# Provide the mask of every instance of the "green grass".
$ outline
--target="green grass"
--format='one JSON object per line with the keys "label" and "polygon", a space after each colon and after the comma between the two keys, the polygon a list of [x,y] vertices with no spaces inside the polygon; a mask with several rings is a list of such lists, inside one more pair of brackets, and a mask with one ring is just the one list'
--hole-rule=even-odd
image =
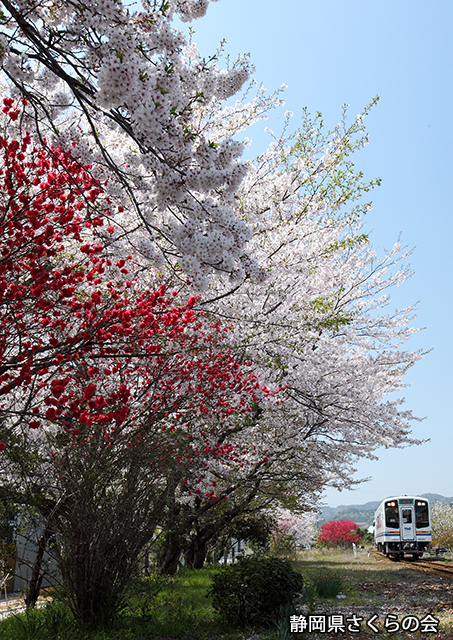
{"label": "green grass", "polygon": [[360,605],[369,601],[370,594],[364,592],[362,587],[363,583],[376,582],[378,591],[380,583],[391,583],[399,580],[398,569],[405,570],[396,563],[388,565],[377,564],[373,556],[369,558],[366,554],[355,560],[351,551],[328,550],[324,551],[317,550],[300,553],[298,560],[294,563],[297,568],[304,576],[309,581],[315,586],[320,584],[321,588],[318,594],[321,598],[326,596],[335,597],[339,593],[346,595],[348,604]]}
{"label": "green grass", "polygon": [[[450,583],[443,584],[442,578],[420,572],[402,563],[389,561],[379,554],[360,554],[355,560],[351,549],[343,552],[332,550],[313,550],[300,553],[295,565],[312,585],[324,576],[335,576],[342,582],[341,593],[347,597],[329,602],[316,595],[310,613],[321,613],[327,610],[340,614],[349,615],[354,611],[364,612],[365,617],[371,612],[378,612],[380,631],[377,635],[371,632],[359,636],[379,640],[402,640],[408,638],[406,634],[387,634],[382,627],[385,613],[397,614],[400,619],[405,615],[417,615],[420,619],[429,612],[440,621],[439,634],[435,638],[453,640],[453,621]],[[411,637],[420,639],[429,637],[418,632]],[[334,636],[326,634],[326,640]]]}
{"label": "green grass", "polygon": [[[135,582],[127,594],[127,599],[117,620],[112,621],[109,627],[100,629],[84,629],[77,624],[70,612],[61,602],[52,602],[45,609],[35,610],[0,621],[0,640],[210,640],[214,640],[222,636],[223,640],[242,640],[250,636],[251,630],[241,632],[226,628],[225,622],[216,614],[206,593],[210,585],[212,576],[217,569],[213,567],[208,567],[202,570],[183,570],[173,578],[162,580],[158,578],[142,579]],[[277,631],[259,631],[260,640],[277,640],[280,636]]]}
{"label": "green grass", "polygon": [[209,567],[200,571],[188,570],[183,570],[174,578],[168,581],[166,586],[155,598],[149,618],[154,634],[164,637],[184,637],[189,629],[193,637],[203,637],[211,631],[219,628],[220,621],[206,595],[215,569]]}
{"label": "green grass", "polygon": [[[207,567],[202,570],[182,570],[173,578],[152,577],[136,579],[131,585],[119,617],[107,627],[95,629],[83,629],[75,622],[67,608],[61,602],[55,601],[44,610],[33,611],[0,622],[0,640],[218,640],[246,640],[252,636],[255,640],[290,640],[291,636],[288,631],[290,611],[282,611],[280,623],[272,629],[248,629],[241,631],[229,628],[213,608],[211,600],[206,595],[217,567]],[[399,563],[392,563],[366,554],[354,559],[351,551],[342,553],[316,551],[300,552],[293,566],[303,574],[305,598],[297,607],[299,613],[308,614],[326,611],[348,614],[355,610],[376,610],[390,606],[394,601],[407,603],[407,613],[413,613],[416,609],[426,611],[433,596],[428,577]],[[439,612],[442,629],[451,629],[452,623],[446,616],[447,612]],[[387,640],[385,633],[380,633],[372,638]],[[337,600],[336,596],[339,588],[346,598]],[[293,638],[305,637],[297,633]],[[451,638],[441,634],[439,638]]]}
{"label": "green grass", "polygon": [[335,573],[328,571],[315,577],[312,581],[313,588],[318,597],[326,599],[327,598],[334,598],[341,593],[343,583],[341,578]]}

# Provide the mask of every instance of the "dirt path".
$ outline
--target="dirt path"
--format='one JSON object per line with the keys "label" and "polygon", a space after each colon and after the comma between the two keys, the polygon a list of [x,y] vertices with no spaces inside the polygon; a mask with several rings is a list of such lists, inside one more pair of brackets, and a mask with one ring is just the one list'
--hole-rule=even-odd
{"label": "dirt path", "polygon": [[[10,616],[15,614],[22,613],[26,610],[23,594],[18,593],[9,594],[6,600],[4,595],[0,599],[0,621]],[[44,606],[49,599],[42,596],[40,596],[36,604],[36,608],[40,608]]]}
{"label": "dirt path", "polygon": [[[309,552],[301,557],[299,567],[303,574],[312,579],[319,575],[334,575],[340,578],[343,585],[341,597],[334,600],[317,600],[311,610],[306,609],[302,618],[293,621],[294,638],[329,640],[335,638],[345,640],[350,638],[367,639],[401,638],[453,640],[453,577],[419,571],[405,563],[390,561],[383,556],[363,554],[354,559],[352,553],[336,554],[324,554],[317,552]],[[306,630],[302,636],[302,627]]]}

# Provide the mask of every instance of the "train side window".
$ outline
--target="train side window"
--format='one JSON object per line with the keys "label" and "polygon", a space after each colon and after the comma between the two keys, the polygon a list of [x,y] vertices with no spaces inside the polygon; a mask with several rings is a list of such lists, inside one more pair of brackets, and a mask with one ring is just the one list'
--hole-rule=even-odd
{"label": "train side window", "polygon": [[415,510],[416,512],[416,523],[417,527],[422,528],[429,527],[429,517],[428,506],[426,503],[420,504],[416,504]]}
{"label": "train side window", "polygon": [[399,520],[398,509],[396,505],[392,506],[386,505],[385,514],[386,526],[390,528],[399,528]]}

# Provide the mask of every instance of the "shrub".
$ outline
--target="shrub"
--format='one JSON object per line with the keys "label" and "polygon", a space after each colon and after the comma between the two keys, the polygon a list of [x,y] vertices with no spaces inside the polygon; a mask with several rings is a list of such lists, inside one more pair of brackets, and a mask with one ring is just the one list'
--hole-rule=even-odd
{"label": "shrub", "polygon": [[340,519],[342,520],[333,520],[322,524],[318,540],[318,544],[332,547],[335,546],[348,546],[352,543],[357,543],[360,541],[360,537],[357,532],[358,528],[357,524],[350,520]]}
{"label": "shrub", "polygon": [[295,536],[291,534],[286,534],[274,538],[271,547],[271,554],[278,556],[295,556],[296,550],[296,545]]}
{"label": "shrub", "polygon": [[237,564],[223,567],[214,577],[209,593],[213,598],[213,606],[229,623],[240,626],[253,625],[270,625],[277,619],[280,607],[293,604],[297,594],[301,592],[303,584],[303,577],[293,569],[289,561],[274,557],[264,557],[250,556],[241,559]]}
{"label": "shrub", "polygon": [[342,583],[340,578],[334,574],[329,573],[325,573],[318,576],[313,580],[313,587],[320,598],[335,598],[341,591],[342,587]]}
{"label": "shrub", "polygon": [[358,528],[356,533],[360,536],[362,545],[373,545],[374,543],[374,535],[365,529]]}

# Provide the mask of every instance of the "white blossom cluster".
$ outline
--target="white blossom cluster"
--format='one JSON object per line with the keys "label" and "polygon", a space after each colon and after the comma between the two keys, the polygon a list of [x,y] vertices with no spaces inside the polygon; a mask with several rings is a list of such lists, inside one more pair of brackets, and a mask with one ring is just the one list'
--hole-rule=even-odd
{"label": "white blossom cluster", "polygon": [[188,22],[198,18],[203,17],[206,13],[209,4],[209,0],[176,0],[173,4],[174,10],[180,15],[182,22]]}
{"label": "white blossom cluster", "polygon": [[33,82],[35,75],[31,66],[27,55],[23,53],[18,55],[9,51],[9,47],[1,49],[4,54],[3,61],[3,67],[8,73],[10,77],[22,83],[26,83]]}
{"label": "white blossom cluster", "polygon": [[[137,238],[146,235],[157,247],[140,252],[142,257],[165,255],[174,267],[184,268],[192,281],[206,284],[208,275],[217,272],[240,273],[241,261],[249,235],[234,209],[234,196],[248,169],[241,159],[243,145],[228,134],[203,132],[205,114],[238,92],[250,76],[253,67],[243,57],[228,69],[221,69],[213,62],[205,62],[180,31],[173,28],[171,20],[176,13],[186,22],[205,15],[209,0],[171,0],[165,3],[146,2],[141,13],[130,13],[120,0],[95,0],[88,5],[82,2],[64,3],[59,0],[27,1],[26,6],[16,0],[12,5],[21,15],[19,24],[14,13],[7,12],[1,46],[3,70],[18,89],[35,99],[30,109],[31,114],[37,112],[42,134],[71,151],[78,161],[92,165],[97,175],[102,175],[98,167],[104,167],[107,176],[103,184],[110,196],[121,204],[128,198],[129,222],[118,218],[117,223],[129,233],[141,221],[145,225],[127,240],[134,246],[145,246]],[[49,44],[57,38],[59,44],[47,55],[35,49],[36,37]],[[24,52],[19,56],[10,52],[11,43]],[[185,223],[191,231],[184,237]],[[126,242],[116,251],[126,250]]]}
{"label": "white blossom cluster", "polygon": [[437,545],[441,547],[446,547],[450,549],[453,547],[453,505],[438,501],[437,501],[431,506],[431,517],[433,532],[433,540],[437,540]]}
{"label": "white blossom cluster", "polygon": [[[320,194],[319,184],[325,185],[354,148],[350,132],[339,129],[330,145],[313,146],[299,158],[295,141],[275,140],[269,151],[256,160],[240,186],[241,210],[254,235],[248,242],[248,253],[266,273],[266,281],[251,277],[230,295],[220,282],[213,283],[206,297],[215,301],[203,307],[233,322],[233,342],[239,353],[246,353],[263,380],[288,385],[287,398],[278,407],[262,398],[259,403],[264,412],[259,422],[264,441],[257,432],[254,443],[260,442],[273,464],[273,474],[290,482],[292,473],[301,484],[305,469],[310,469],[311,479],[304,485],[306,489],[329,484],[340,488],[350,486],[354,462],[361,457],[374,457],[377,448],[406,446],[420,442],[409,434],[415,416],[402,407],[403,375],[422,355],[404,349],[405,342],[417,331],[412,326],[413,309],[389,311],[390,292],[411,274],[404,264],[408,254],[398,242],[382,259],[377,256],[363,230],[360,210],[343,210],[342,190],[333,183]],[[307,150],[318,135],[316,128],[310,122],[298,135]],[[351,128],[360,134],[361,119]],[[351,174],[351,182],[358,191],[361,187]],[[247,267],[247,256],[240,260]]]}

